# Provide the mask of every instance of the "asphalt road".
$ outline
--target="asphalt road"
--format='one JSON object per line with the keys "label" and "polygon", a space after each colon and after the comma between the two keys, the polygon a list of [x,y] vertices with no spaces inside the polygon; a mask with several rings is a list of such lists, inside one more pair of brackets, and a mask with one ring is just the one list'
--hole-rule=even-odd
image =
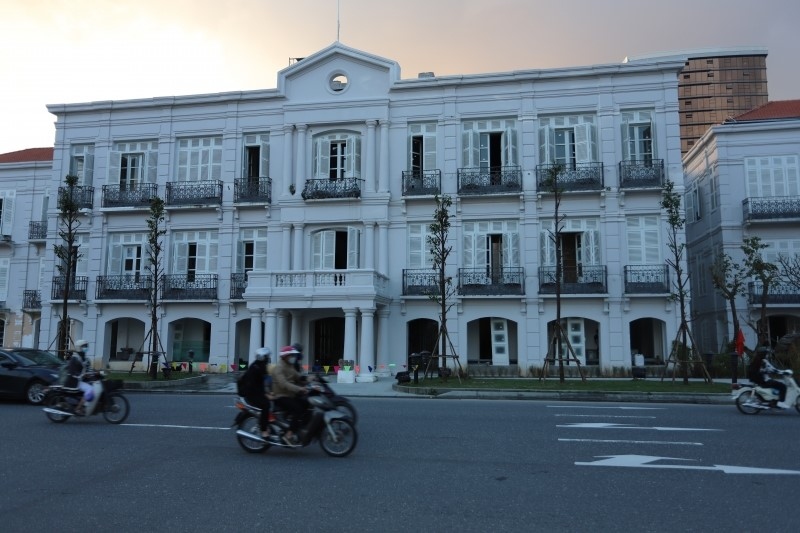
{"label": "asphalt road", "polygon": [[796,488],[800,479],[800,415],[795,411],[743,416],[733,406],[656,404],[356,398],[359,415],[359,446],[349,458],[328,458],[317,444],[297,450],[273,449],[259,456],[241,451],[229,426],[235,414],[230,396],[216,395],[127,394],[133,411],[124,425],[114,427],[97,416],[53,425],[38,408],[17,403],[0,403],[2,469],[0,473],[0,530],[6,532],[41,531],[170,531],[383,531],[796,531]]}

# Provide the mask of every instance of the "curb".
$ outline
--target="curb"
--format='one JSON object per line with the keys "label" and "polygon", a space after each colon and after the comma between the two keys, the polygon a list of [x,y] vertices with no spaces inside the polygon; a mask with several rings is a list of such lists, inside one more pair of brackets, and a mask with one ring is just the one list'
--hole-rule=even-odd
{"label": "curb", "polygon": [[208,375],[200,375],[189,378],[183,378],[171,380],[132,381],[126,381],[123,379],[123,386],[122,390],[128,392],[140,391],[155,392],[167,389],[171,392],[176,388],[205,383],[208,379]]}

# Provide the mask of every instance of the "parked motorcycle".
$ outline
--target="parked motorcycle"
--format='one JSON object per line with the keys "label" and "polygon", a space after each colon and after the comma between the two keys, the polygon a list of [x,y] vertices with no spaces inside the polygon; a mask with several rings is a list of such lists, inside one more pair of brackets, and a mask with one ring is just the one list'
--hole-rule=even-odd
{"label": "parked motorcycle", "polygon": [[79,388],[66,387],[62,385],[52,385],[47,390],[43,401],[45,414],[52,422],[61,423],[74,416],[88,416],[100,414],[100,412],[108,423],[119,424],[125,421],[129,414],[129,403],[126,397],[118,390],[123,382],[119,380],[108,380],[103,372],[91,372],[84,375],[83,379],[93,387],[93,399],[84,403],[84,414],[80,415],[75,412],[83,393]]}
{"label": "parked motorcycle", "polygon": [[[765,410],[774,409],[778,409],[777,405],[779,398],[779,390],[768,387],[764,387],[756,385],[743,386],[732,393],[739,411],[744,414],[757,414]],[[789,405],[794,405],[797,411],[800,412],[800,388],[794,378],[792,370],[782,370],[772,378],[783,383],[786,385],[786,392],[785,403]]]}
{"label": "parked motorcycle", "polygon": [[237,428],[236,435],[239,445],[248,453],[261,453],[273,446],[288,448],[306,447],[316,439],[325,453],[334,457],[345,457],[355,449],[357,442],[357,434],[354,424],[348,415],[338,410],[329,397],[324,394],[322,384],[310,383],[308,397],[309,411],[306,416],[306,422],[297,435],[298,441],[296,445],[286,444],[282,438],[289,428],[288,415],[279,409],[274,410],[270,418],[269,425],[271,435],[269,439],[262,439],[259,424],[260,408],[247,404],[244,398],[237,397],[235,404],[239,411],[233,425]]}
{"label": "parked motorcycle", "polygon": [[314,379],[319,383],[322,389],[322,394],[329,398],[336,408],[347,415],[355,425],[357,421],[357,413],[350,400],[343,396],[339,395],[329,386],[327,381],[322,374],[318,373],[314,375]]}

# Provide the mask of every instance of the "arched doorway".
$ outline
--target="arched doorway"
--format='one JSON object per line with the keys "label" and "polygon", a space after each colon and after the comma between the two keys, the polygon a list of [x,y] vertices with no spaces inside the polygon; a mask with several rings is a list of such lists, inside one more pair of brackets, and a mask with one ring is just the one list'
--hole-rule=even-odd
{"label": "arched doorway", "polygon": [[189,362],[189,351],[193,352],[193,362],[198,363],[209,362],[211,335],[211,324],[201,319],[185,318],[174,321],[169,324],[168,340],[163,344],[173,362]]}
{"label": "arched doorway", "polygon": [[630,345],[632,361],[635,354],[640,354],[644,356],[645,364],[662,364],[665,358],[665,351],[666,347],[665,336],[665,325],[664,321],[651,317],[647,317],[631,321],[629,326],[630,332]]}
{"label": "arched doorway", "polygon": [[[582,365],[599,365],[600,359],[600,324],[593,320],[580,317],[561,318],[563,332],[576,357]],[[556,321],[550,321],[548,325],[548,342],[550,346],[548,356],[552,358],[557,356],[555,332]],[[575,364],[570,355],[567,347],[567,343],[562,341],[561,346],[561,352],[566,364]]]}
{"label": "arched doorway", "polygon": [[[136,352],[147,351],[150,349],[149,342],[149,338],[146,338],[145,323],[138,319],[127,317],[109,321],[106,325],[106,336],[108,343],[106,356],[108,361],[132,361]],[[145,341],[148,342],[147,346],[144,345]]]}
{"label": "arched doorway", "polygon": [[517,322],[497,317],[483,317],[472,321],[467,324],[467,364],[487,364],[505,366],[518,364],[517,335]]}
{"label": "arched doorway", "polygon": [[312,345],[314,362],[306,362],[310,364],[333,367],[339,364],[339,360],[343,358],[344,347],[345,323],[344,317],[329,317],[315,320],[311,323],[312,339]]}

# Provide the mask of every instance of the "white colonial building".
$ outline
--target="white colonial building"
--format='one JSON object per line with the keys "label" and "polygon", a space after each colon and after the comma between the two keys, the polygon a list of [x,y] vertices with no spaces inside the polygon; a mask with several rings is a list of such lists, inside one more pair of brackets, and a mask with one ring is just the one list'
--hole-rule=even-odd
{"label": "white colonial building", "polygon": [[[745,258],[741,247],[745,237],[758,236],[768,247],[762,252],[765,260],[777,264],[780,254],[792,257],[800,252],[800,100],[771,102],[712,127],[685,156],[686,182],[686,233],[692,291],[692,324],[695,341],[703,351],[722,352],[734,335],[728,304],[712,285],[710,267],[722,252],[739,262]],[[773,342],[785,334],[800,332],[800,290],[783,281],[770,288],[768,303],[769,333]],[[746,293],[738,298],[736,303],[747,346],[756,346],[756,332],[750,325],[756,325],[760,316],[760,283],[750,279]]]}
{"label": "white colonial building", "polygon": [[[632,353],[642,353],[649,363],[664,359],[679,324],[665,261],[667,224],[659,204],[665,179],[683,186],[677,104],[678,74],[686,58],[646,60],[584,67],[457,76],[426,74],[402,80],[398,63],[336,43],[279,71],[277,89],[47,106],[57,119],[51,178],[40,194],[54,196],[68,174],[77,175],[84,205],[79,238],[80,261],[72,292],[71,335],[89,339],[104,362],[126,365],[132,353],[143,349],[150,325],[146,291],[157,282],[164,298],[159,334],[171,361],[185,361],[190,351],[212,371],[234,368],[261,344],[276,348],[293,341],[304,343],[313,365],[334,366],[341,358],[356,360],[360,381],[403,367],[410,353],[434,349],[439,308],[424,293],[434,283],[427,241],[437,193],[452,197],[449,272],[459,292],[448,315],[448,331],[462,365],[490,364],[523,374],[544,363],[556,313],[553,196],[544,182],[553,164],[565,165],[559,181],[567,190],[562,201],[563,323],[581,362],[600,370],[630,366]],[[46,254],[38,286],[42,296],[40,348],[55,338],[63,286],[53,265],[59,211],[49,203]],[[146,273],[146,223],[149,200],[156,195],[166,200],[165,275],[152,281]]]}

